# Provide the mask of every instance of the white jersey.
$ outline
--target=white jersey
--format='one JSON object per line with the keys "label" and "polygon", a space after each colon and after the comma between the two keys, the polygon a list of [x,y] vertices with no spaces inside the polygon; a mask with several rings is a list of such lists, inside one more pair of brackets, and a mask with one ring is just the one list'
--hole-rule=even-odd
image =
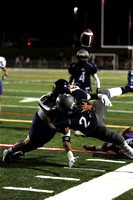
{"label": "white jersey", "polygon": [[53,94],[53,92],[51,92],[47,94],[42,96],[39,100],[38,104],[39,102],[39,105],[38,114],[41,119],[45,121],[47,117],[46,118],[47,114],[48,114],[52,112],[56,109],[56,99]]}
{"label": "white jersey", "polygon": [[0,56],[0,68],[2,68],[6,67],[6,59],[4,57]]}
{"label": "white jersey", "polygon": [[[46,117],[46,115],[52,112],[56,109],[56,98],[54,96],[53,92],[51,92],[47,94],[42,96],[39,100],[38,104],[39,102],[39,105],[38,114],[41,119],[45,121]],[[75,91],[75,90],[79,89],[79,87],[74,85],[72,85],[71,88],[71,92]]]}

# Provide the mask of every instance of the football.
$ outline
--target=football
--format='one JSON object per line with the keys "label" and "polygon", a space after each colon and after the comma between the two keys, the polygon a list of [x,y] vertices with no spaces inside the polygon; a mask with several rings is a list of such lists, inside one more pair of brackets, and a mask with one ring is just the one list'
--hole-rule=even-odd
{"label": "football", "polygon": [[82,33],[80,37],[80,43],[82,47],[88,47],[86,48],[91,47],[91,45],[93,41],[93,32],[89,29],[85,29]]}

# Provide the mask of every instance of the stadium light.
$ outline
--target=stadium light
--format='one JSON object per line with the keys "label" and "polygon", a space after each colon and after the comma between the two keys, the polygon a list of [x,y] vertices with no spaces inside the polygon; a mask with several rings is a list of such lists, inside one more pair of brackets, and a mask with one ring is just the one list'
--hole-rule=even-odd
{"label": "stadium light", "polygon": [[78,7],[74,7],[74,15],[77,15],[78,9]]}

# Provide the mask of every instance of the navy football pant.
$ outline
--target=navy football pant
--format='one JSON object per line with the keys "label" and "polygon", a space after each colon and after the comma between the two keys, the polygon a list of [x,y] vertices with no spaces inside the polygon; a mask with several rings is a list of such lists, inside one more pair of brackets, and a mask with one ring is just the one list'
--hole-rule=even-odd
{"label": "navy football pant", "polygon": [[33,118],[32,126],[31,126],[28,137],[26,139],[24,142],[25,142],[25,146],[24,144],[23,149],[22,151],[27,152],[35,149],[42,146],[50,141],[55,135],[56,131],[51,130],[47,124],[47,123],[42,120],[38,115],[37,113],[36,113]]}

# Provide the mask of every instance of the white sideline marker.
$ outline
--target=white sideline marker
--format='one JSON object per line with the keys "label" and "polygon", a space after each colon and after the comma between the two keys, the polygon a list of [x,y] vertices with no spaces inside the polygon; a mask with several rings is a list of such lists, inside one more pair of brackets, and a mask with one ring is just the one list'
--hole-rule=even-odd
{"label": "white sideline marker", "polygon": [[10,187],[3,187],[3,189],[16,190],[27,191],[36,192],[49,193],[53,193],[53,191],[51,190],[47,190],[35,189],[31,187],[29,188],[13,187],[9,186]]}
{"label": "white sideline marker", "polygon": [[92,161],[105,162],[118,163],[127,163],[124,161],[119,161],[113,160],[99,159],[86,159],[86,161]]}
{"label": "white sideline marker", "polygon": [[75,181],[80,181],[80,179],[73,178],[61,177],[55,177],[49,176],[37,175],[38,176],[34,176],[38,178],[51,179],[62,180]]}
{"label": "white sideline marker", "polygon": [[109,173],[107,173],[99,177],[93,179],[87,182],[85,182],[75,187],[73,187],[67,190],[56,195],[45,199],[46,200],[64,200],[71,199],[71,198],[73,195],[76,200],[81,200],[84,196],[84,199],[88,199],[101,200],[111,200],[116,197],[133,188],[133,163],[127,165]]}

